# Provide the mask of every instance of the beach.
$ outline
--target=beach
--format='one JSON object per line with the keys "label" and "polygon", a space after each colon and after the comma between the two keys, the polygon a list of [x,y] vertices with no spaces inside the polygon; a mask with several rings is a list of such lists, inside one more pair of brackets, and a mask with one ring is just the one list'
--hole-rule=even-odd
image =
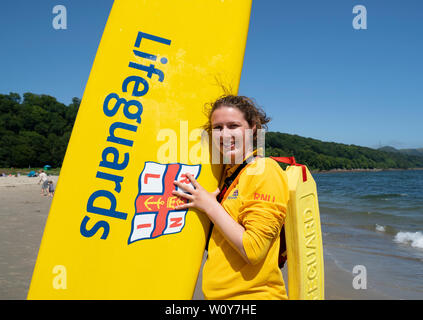
{"label": "beach", "polygon": [[[48,196],[41,196],[41,185],[38,185],[39,178],[35,177],[31,178],[24,176],[17,177],[13,176],[9,177],[0,177],[0,291],[0,299],[26,299],[27,294],[44,227],[49,210],[52,198]],[[57,176],[50,176],[48,177],[56,183],[58,178]]]}
{"label": "beach", "polygon": [[[0,251],[0,300],[26,299],[31,278],[52,198],[40,194],[41,186],[37,184],[40,178],[30,178],[25,176],[13,177],[0,177],[0,240],[1,244]],[[370,288],[357,290],[353,288],[352,283],[355,276],[352,272],[339,267],[331,257],[325,254],[325,289],[326,299],[331,300],[337,299],[358,300],[388,299],[387,296]],[[201,289],[201,273],[200,273],[193,299],[204,299]],[[58,176],[49,176],[50,179],[57,183]],[[286,277],[286,269],[282,270]]]}

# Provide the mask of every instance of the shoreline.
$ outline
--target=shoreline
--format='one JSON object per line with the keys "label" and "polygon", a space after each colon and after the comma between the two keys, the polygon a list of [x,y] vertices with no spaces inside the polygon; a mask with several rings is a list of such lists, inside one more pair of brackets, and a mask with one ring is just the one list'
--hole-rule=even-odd
{"label": "shoreline", "polygon": [[[422,166],[415,168],[370,168],[372,169],[366,168],[342,169],[337,169],[321,170],[318,169],[314,170],[310,170],[310,174],[325,173],[323,174],[330,173],[335,173],[358,172],[371,172],[394,171],[418,171],[423,170]],[[0,182],[4,178],[24,178],[26,177],[30,179],[36,178],[38,177],[28,177],[27,175],[31,169],[22,169],[16,168],[18,169],[12,168],[13,169],[0,168],[0,174],[3,172],[7,175],[3,176],[0,175]],[[50,171],[45,171],[49,177],[59,176],[60,172],[60,168],[56,168]],[[21,176],[15,176],[18,172]]]}
{"label": "shoreline", "polygon": [[[3,176],[5,177],[0,176],[0,187],[15,187],[23,185],[37,185],[41,178],[37,177],[29,177],[25,175],[20,175],[22,176]],[[60,176],[51,174],[47,174],[48,179],[53,181],[56,187],[56,185],[59,177]],[[41,190],[41,185],[39,187]]]}
{"label": "shoreline", "polygon": [[399,171],[410,171],[423,170],[423,168],[376,168],[370,169],[358,168],[356,169],[340,169],[320,170],[310,170],[311,174],[321,173],[325,174],[329,173],[333,173],[360,172],[370,172]]}

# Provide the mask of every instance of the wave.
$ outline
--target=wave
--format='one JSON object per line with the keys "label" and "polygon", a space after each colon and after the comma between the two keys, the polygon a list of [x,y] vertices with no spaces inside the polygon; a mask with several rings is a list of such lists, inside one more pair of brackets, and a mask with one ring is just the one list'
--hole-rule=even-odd
{"label": "wave", "polygon": [[369,194],[361,196],[359,197],[362,199],[381,200],[387,200],[393,198],[405,197],[409,195],[405,193],[381,193],[379,194]]}
{"label": "wave", "polygon": [[[334,218],[336,219],[336,223],[343,225],[349,225],[353,224],[366,225],[368,229],[375,229],[375,223],[382,225],[401,225],[405,223],[421,225],[423,221],[419,213],[411,212],[388,210],[380,210],[380,208],[363,208],[355,207],[357,208],[345,207],[320,207],[321,220],[326,223],[328,221],[334,223]],[[396,232],[400,231],[399,228]]]}
{"label": "wave", "polygon": [[[348,205],[343,206],[320,206],[320,213],[323,221],[325,222],[329,221],[334,222],[334,217],[340,225],[344,223],[349,224],[353,223],[363,225],[367,224],[369,228],[375,229],[375,223],[376,223],[382,226],[386,225],[407,227],[405,225],[423,226],[423,206],[419,206],[419,210],[413,210],[406,208],[400,208],[400,207],[393,209],[393,207],[386,209],[380,206],[368,207],[357,205],[355,207]],[[396,231],[397,232],[401,231],[400,227]],[[342,219],[342,223],[339,219]]]}
{"label": "wave", "polygon": [[375,228],[377,232],[378,231],[380,232],[384,232],[386,231],[386,227],[381,225],[376,224]]}
{"label": "wave", "polygon": [[398,232],[395,237],[394,240],[395,242],[400,243],[407,244],[415,248],[419,248],[423,249],[423,233],[421,232]]}
{"label": "wave", "polygon": [[383,233],[387,235],[394,236],[398,233],[398,229],[389,225],[384,225],[376,223],[370,226],[367,226],[366,229],[376,231],[379,233]]}
{"label": "wave", "polygon": [[402,212],[406,211],[407,212],[423,212],[423,205],[421,205],[413,203],[407,203],[407,205],[406,206],[402,205],[392,206],[379,206],[378,209],[381,210],[399,211]]}

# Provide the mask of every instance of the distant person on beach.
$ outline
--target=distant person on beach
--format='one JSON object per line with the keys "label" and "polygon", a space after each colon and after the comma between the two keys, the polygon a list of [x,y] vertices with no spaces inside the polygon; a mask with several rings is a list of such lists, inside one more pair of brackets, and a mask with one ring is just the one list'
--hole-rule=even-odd
{"label": "distant person on beach", "polygon": [[187,175],[195,189],[175,180],[174,184],[188,193],[173,190],[174,194],[188,202],[177,207],[177,209],[196,208],[204,212],[214,225],[208,244],[208,256],[203,269],[203,292],[206,299],[288,299],[281,271],[278,266],[280,234],[284,222],[289,194],[286,174],[274,159],[259,157],[258,148],[253,146],[257,140],[257,130],[264,128],[270,120],[262,110],[256,106],[252,100],[242,96],[226,95],[212,103],[208,115],[207,131],[211,134],[213,146],[218,149],[222,158],[230,159],[223,165],[221,181],[217,190],[209,192],[202,187],[192,175]]}
{"label": "distant person on beach", "polygon": [[48,194],[48,178],[46,173],[42,170],[39,170],[40,174],[39,175],[40,179],[38,183],[39,185],[41,182],[41,189],[42,187],[41,195],[47,196]]}
{"label": "distant person on beach", "polygon": [[54,184],[52,180],[49,180],[48,183],[48,192],[49,196],[53,197],[54,195],[54,193],[55,189]]}

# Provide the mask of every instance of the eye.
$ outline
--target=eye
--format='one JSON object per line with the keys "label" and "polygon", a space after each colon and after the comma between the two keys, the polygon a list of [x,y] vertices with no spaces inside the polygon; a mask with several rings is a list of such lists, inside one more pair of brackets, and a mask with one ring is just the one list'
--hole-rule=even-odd
{"label": "eye", "polygon": [[212,130],[222,130],[222,126],[220,125],[214,125],[216,126],[212,126]]}

